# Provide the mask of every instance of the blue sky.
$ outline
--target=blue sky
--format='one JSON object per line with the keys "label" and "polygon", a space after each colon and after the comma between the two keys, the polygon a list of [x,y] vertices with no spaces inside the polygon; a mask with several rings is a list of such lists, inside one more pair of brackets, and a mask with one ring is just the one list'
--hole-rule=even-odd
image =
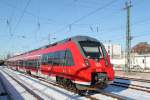
{"label": "blue sky", "polygon": [[[72,36],[79,35],[86,35],[94,37],[104,42],[109,40],[113,43],[121,44],[124,49],[125,45],[126,19],[126,11],[122,9],[125,7],[125,2],[128,0],[70,0],[0,0],[0,40],[0,46],[1,44],[0,52],[0,56],[3,56],[9,53],[23,52],[34,49],[40,47],[49,43],[48,37],[50,33],[50,41],[55,42]],[[150,21],[150,14],[149,12],[150,8],[149,3],[150,5],[150,0],[132,0],[131,17],[131,32],[132,36],[136,36],[132,41],[132,46],[139,42],[145,41],[150,43],[150,27],[149,29]],[[90,14],[89,13],[94,11],[99,8],[101,9],[94,13]],[[108,6],[104,6],[112,1],[114,2]],[[80,20],[83,16],[87,16],[83,18]],[[52,38],[56,38],[55,40]]]}

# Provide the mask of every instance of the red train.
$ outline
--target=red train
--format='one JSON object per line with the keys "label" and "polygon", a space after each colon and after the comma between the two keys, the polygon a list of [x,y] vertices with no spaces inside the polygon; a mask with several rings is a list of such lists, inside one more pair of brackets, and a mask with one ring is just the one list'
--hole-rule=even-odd
{"label": "red train", "polygon": [[75,87],[80,90],[89,90],[99,88],[103,88],[107,86],[107,84],[108,84],[114,80],[114,72],[112,64],[110,63],[110,59],[102,43],[101,43],[96,39],[86,36],[76,36],[64,40],[62,41],[51,44],[38,49],[27,52],[17,56],[15,56],[6,60],[6,65],[12,68],[20,71],[24,71],[30,74],[35,74],[39,76],[48,78],[54,80],[58,83],[61,84],[66,85],[71,88]]}

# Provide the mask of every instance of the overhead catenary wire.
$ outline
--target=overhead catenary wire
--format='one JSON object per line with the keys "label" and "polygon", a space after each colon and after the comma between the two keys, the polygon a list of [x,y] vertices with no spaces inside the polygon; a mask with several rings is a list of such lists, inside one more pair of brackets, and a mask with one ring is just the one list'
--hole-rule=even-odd
{"label": "overhead catenary wire", "polygon": [[[36,16],[36,15],[28,11],[23,12],[26,13],[26,14],[31,16],[35,18],[39,18],[41,20],[45,20],[51,22],[53,20],[50,18],[48,18]],[[22,12],[24,11],[15,6],[7,2],[5,1],[7,0],[1,0],[1,4],[2,3],[7,6],[11,8],[15,9],[20,12]]]}
{"label": "overhead catenary wire", "polygon": [[[6,19],[2,19],[6,21],[6,24],[8,28],[10,37],[13,38],[21,38],[23,39],[28,38],[26,36],[22,35],[17,35],[13,34],[12,30],[12,26],[11,21],[12,23],[13,15],[15,10],[14,10],[9,19],[7,18],[8,19],[4,18]],[[28,7],[29,4],[31,0],[28,0],[28,1],[22,13],[22,14],[19,19],[15,27],[16,29],[17,27],[17,26],[20,22],[22,18],[23,17],[27,7]],[[8,6],[14,9],[17,9],[18,8],[2,0],[1,2],[6,4]],[[7,35],[6,37],[8,37]],[[4,36],[3,35],[3,37],[4,37]]]}
{"label": "overhead catenary wire", "polygon": [[8,19],[6,20],[6,24],[7,24],[10,36],[11,37],[13,37],[12,30],[12,23],[15,11],[14,8],[12,12],[12,13]]}
{"label": "overhead catenary wire", "polygon": [[12,37],[13,35],[11,31],[11,25],[9,20],[7,18],[6,23],[7,24],[10,36]]}
{"label": "overhead catenary wire", "polygon": [[[137,26],[141,24],[146,23],[150,21],[150,18],[147,18],[140,20],[132,23],[131,25],[133,26]],[[121,30],[126,27],[122,25],[120,26],[119,26],[109,29],[106,30],[110,32],[108,32],[104,32],[106,33],[102,35],[104,35],[108,33],[111,32],[119,30]],[[118,34],[110,37],[116,37],[110,40],[116,41],[119,41],[124,39],[124,36],[119,37],[121,36],[119,36],[118,38]],[[79,25],[81,27],[83,25],[84,26],[85,25],[89,27],[90,29],[90,31],[88,32],[81,32],[84,33],[91,33],[91,30],[93,32],[94,31],[90,24],[75,24],[75,25]],[[46,37],[41,37],[43,38],[39,40],[41,41],[45,39],[47,39],[47,35]],[[72,30],[72,26],[70,26],[71,28]],[[99,24],[97,24],[97,25],[101,25]],[[69,29],[68,33],[70,31]],[[133,35],[132,38],[134,37]],[[93,23],[92,25],[94,25]],[[99,29],[98,30],[99,32]],[[95,24],[95,25],[96,25],[96,24]]]}
{"label": "overhead catenary wire", "polygon": [[[94,10],[93,12],[89,13],[87,16],[93,13],[95,13],[97,10],[102,9],[103,7],[108,6],[110,4],[118,0],[113,0],[112,2],[108,3],[107,4],[95,10]],[[5,3],[9,6],[11,6],[11,7],[16,8],[16,7],[6,2]],[[72,27],[68,29],[71,29],[72,28],[73,23],[69,25],[69,27]],[[31,13],[28,13],[27,11],[23,12],[27,14],[32,15]],[[79,21],[82,20],[82,18],[87,17],[85,16],[78,20]],[[37,18],[40,18],[38,16],[36,16]],[[96,11],[94,12],[94,11]],[[35,17],[34,15],[33,15]],[[77,20],[76,20],[77,21]],[[75,22],[74,22],[75,23]]]}
{"label": "overhead catenary wire", "polygon": [[[52,33],[56,33],[61,31],[67,28],[68,29],[70,30],[65,32],[71,32],[72,26],[73,25],[77,23],[90,16],[101,10],[102,10],[108,7],[114,3],[118,1],[117,0],[113,0],[100,7],[90,12],[83,16],[82,16],[78,19],[69,24],[66,25],[60,29],[55,31],[56,32],[52,32]],[[44,37],[47,38],[47,37],[48,36]],[[97,30],[98,30],[98,29],[97,28]]]}
{"label": "overhead catenary wire", "polygon": [[[13,6],[13,5],[9,3],[4,0],[2,0],[5,4],[12,7],[18,9],[16,10],[21,10],[19,9],[15,6]],[[33,15],[33,17],[37,17],[35,18],[39,17],[34,15],[35,14],[30,13],[27,11],[25,11],[26,14]],[[69,25],[69,26],[73,27],[70,25]],[[41,21],[41,18],[40,19]],[[89,26],[89,25],[88,24],[88,26]]]}
{"label": "overhead catenary wire", "polygon": [[38,2],[37,3],[37,11],[38,15],[37,18],[37,28],[35,30],[35,41],[37,41],[38,32],[40,31],[41,25],[39,18],[40,11],[39,7],[40,9],[39,5],[40,6]]}
{"label": "overhead catenary wire", "polygon": [[20,17],[19,18],[19,19],[16,24],[13,31],[14,33],[17,28],[23,17],[25,12],[27,9],[27,8],[29,5],[31,1],[32,0],[28,0],[26,4]]}
{"label": "overhead catenary wire", "polygon": [[[143,24],[149,22],[150,22],[150,17],[145,19],[144,19],[131,23],[131,27],[140,26],[138,25]],[[125,29],[125,26],[123,25],[122,25],[112,28],[106,30],[110,32],[105,32],[105,34],[112,32],[111,33],[114,31],[117,31]],[[104,34],[103,33],[103,35],[104,35]],[[118,36],[118,35],[117,34],[117,36]],[[115,37],[116,37],[116,36],[115,35]]]}
{"label": "overhead catenary wire", "polygon": [[113,1],[109,2],[106,4],[90,12],[83,16],[82,16],[78,19],[67,25],[66,25],[60,29],[55,31],[56,32],[52,32],[55,33],[60,32],[61,31],[67,28],[68,28],[69,25],[71,25],[75,24],[88,17],[103,9],[111,5],[116,2],[118,1],[116,0],[111,0]]}
{"label": "overhead catenary wire", "polygon": [[[72,31],[73,25],[76,25],[76,23],[79,23],[77,22],[74,24],[69,24],[66,28],[68,29],[69,26],[69,30]],[[42,25],[40,24],[39,26],[38,22],[36,24],[38,28],[40,28],[38,27]],[[30,13],[27,12],[29,11],[25,11],[25,13],[30,15]],[[36,18],[38,17],[37,15]],[[89,29],[89,24],[88,27]],[[31,14],[31,15],[32,15],[33,14]],[[40,22],[39,21],[39,23],[40,23]]]}
{"label": "overhead catenary wire", "polygon": [[134,39],[135,38],[144,37],[150,35],[150,32],[146,33],[145,33],[137,35],[133,35],[132,38]]}
{"label": "overhead catenary wire", "polygon": [[[145,23],[150,22],[150,17],[141,20],[133,22],[131,25],[132,27],[138,26]],[[114,31],[122,30],[125,29],[125,26],[123,25],[117,26],[118,27],[110,28],[110,29],[105,29],[110,32],[105,32],[105,34],[102,35],[108,34],[106,34],[111,32],[112,33]],[[83,26],[85,25],[89,27],[91,31],[93,32],[93,27],[90,24],[79,24],[80,27],[83,25]],[[120,40],[120,35],[118,39],[118,34],[117,35],[115,34],[113,37],[117,37],[117,38],[113,38],[114,41],[115,39]],[[91,32],[83,32],[83,33],[91,33]],[[100,24],[95,24],[95,25],[100,25]],[[75,24],[75,25],[78,25],[78,24]],[[125,37],[122,37],[121,39]],[[93,23],[92,25],[94,25]],[[104,30],[103,31],[104,31]],[[103,32],[102,33],[103,33]],[[111,36],[112,37],[112,36]]]}
{"label": "overhead catenary wire", "polygon": [[[143,32],[145,33],[141,34],[131,36],[132,40],[142,37],[145,37],[150,35],[150,32],[145,32],[147,33]],[[125,38],[125,36],[119,36],[121,37],[112,38],[114,39],[110,39],[108,40],[114,41],[118,41],[126,39]]]}

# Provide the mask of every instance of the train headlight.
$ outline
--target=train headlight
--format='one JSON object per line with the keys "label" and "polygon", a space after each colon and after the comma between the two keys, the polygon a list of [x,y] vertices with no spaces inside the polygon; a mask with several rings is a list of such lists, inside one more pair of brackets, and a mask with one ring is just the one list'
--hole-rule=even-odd
{"label": "train headlight", "polygon": [[88,59],[85,59],[84,61],[87,67],[90,67],[90,64]]}

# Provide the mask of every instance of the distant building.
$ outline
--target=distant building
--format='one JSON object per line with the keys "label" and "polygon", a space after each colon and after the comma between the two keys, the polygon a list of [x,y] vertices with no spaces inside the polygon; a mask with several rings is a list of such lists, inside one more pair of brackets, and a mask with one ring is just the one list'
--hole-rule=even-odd
{"label": "distant building", "polygon": [[131,66],[132,68],[137,67],[144,69],[150,69],[150,54],[142,54],[132,53],[131,58]]}
{"label": "distant building", "polygon": [[[146,42],[141,42],[131,48],[131,64],[130,66],[131,70],[136,71],[141,70],[142,68],[142,70],[146,69],[150,70],[150,44],[149,44]],[[111,63],[114,64],[114,67],[116,71],[118,68],[124,70],[125,66],[126,68],[125,63],[125,52],[123,53],[121,49],[121,46],[120,46],[116,44],[106,43],[108,44],[104,44],[107,51],[111,58]]]}
{"label": "distant building", "polygon": [[122,56],[122,50],[121,45],[117,44],[113,44],[109,42],[110,43],[104,43],[105,48],[108,53],[108,55],[109,55],[111,59],[115,59],[123,57]]}
{"label": "distant building", "polygon": [[150,44],[149,44],[146,42],[141,42],[139,43],[132,48],[131,51],[132,52],[131,57],[131,67],[135,68],[133,67],[139,67],[145,69],[150,69]]}
{"label": "distant building", "polygon": [[141,42],[139,43],[133,47],[131,51],[132,53],[143,54],[150,54],[150,44],[149,44],[146,42]]}

